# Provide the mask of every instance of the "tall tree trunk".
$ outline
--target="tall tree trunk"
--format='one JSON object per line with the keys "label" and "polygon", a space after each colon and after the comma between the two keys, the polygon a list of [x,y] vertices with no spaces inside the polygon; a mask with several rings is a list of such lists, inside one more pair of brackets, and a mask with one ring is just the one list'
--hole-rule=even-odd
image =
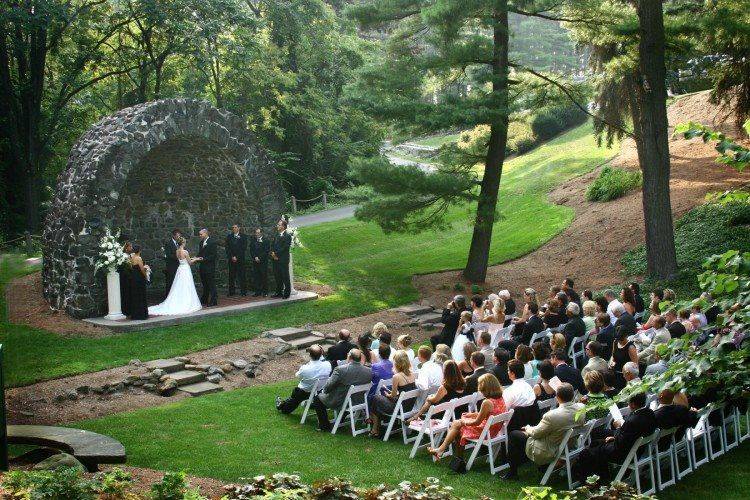
{"label": "tall tree trunk", "polygon": [[483,282],[486,277],[493,228],[507,140],[508,120],[508,48],[509,36],[507,3],[503,2],[494,15],[495,21],[493,32],[493,61],[492,65],[493,85],[493,94],[498,97],[496,103],[505,111],[502,120],[491,125],[490,136],[485,164],[485,171],[482,179],[472,239],[466,266],[463,272],[465,278],[475,282]]}
{"label": "tall tree trunk", "polygon": [[673,222],[669,187],[670,171],[666,101],[665,35],[664,30],[662,0],[638,0],[636,7],[640,25],[639,60],[640,81],[636,83],[637,116],[638,154],[643,177],[643,205],[648,273],[660,279],[667,279],[674,276],[677,270]]}

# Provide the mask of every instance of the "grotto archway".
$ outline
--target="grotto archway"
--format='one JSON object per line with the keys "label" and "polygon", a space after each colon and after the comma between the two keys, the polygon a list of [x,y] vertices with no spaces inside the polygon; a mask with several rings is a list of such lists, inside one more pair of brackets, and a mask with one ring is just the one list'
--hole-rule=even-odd
{"label": "grotto archway", "polygon": [[[162,246],[173,228],[180,228],[189,239],[188,248],[195,253],[198,229],[206,227],[221,241],[232,222],[237,222],[247,228],[260,226],[269,234],[283,211],[284,195],[274,167],[239,117],[201,101],[185,99],[169,99],[147,103],[124,109],[94,125],[72,149],[66,168],[60,175],[43,234],[43,293],[51,306],[79,318],[103,314],[106,308],[106,289],[102,276],[93,273],[98,242],[106,227],[121,230],[124,238],[142,245],[144,259],[153,269],[150,293],[155,296],[163,295],[164,285]],[[225,283],[226,266],[220,251],[216,280]]]}

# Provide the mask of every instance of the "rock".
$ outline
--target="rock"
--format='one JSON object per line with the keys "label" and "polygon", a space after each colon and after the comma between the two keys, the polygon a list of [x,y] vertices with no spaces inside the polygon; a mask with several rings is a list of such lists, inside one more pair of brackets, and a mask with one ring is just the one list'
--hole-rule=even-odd
{"label": "rock", "polygon": [[33,470],[53,470],[65,468],[74,468],[78,470],[85,471],[85,467],[72,455],[65,453],[59,453],[49,457],[33,466]]}
{"label": "rock", "polygon": [[222,379],[221,375],[217,374],[211,374],[213,375],[208,375],[207,378],[208,381],[214,383],[220,383]]}
{"label": "rock", "polygon": [[85,395],[89,394],[91,389],[89,385],[83,385],[76,388],[76,392],[81,395]]}
{"label": "rock", "polygon": [[248,365],[247,361],[243,359],[238,359],[231,361],[232,366],[240,370],[244,370]]}
{"label": "rock", "polygon": [[435,330],[435,325],[431,323],[424,323],[421,325],[421,329],[425,331],[430,331]]}
{"label": "rock", "polygon": [[137,381],[138,382],[143,383],[140,377],[136,375],[130,375],[122,382],[126,385],[135,385]]}
{"label": "rock", "polygon": [[153,377],[158,378],[163,377],[161,376],[165,375],[165,371],[162,369],[157,368],[157,369],[152,370],[151,374],[152,374]]}
{"label": "rock", "polygon": [[126,387],[124,383],[120,382],[112,386],[111,389],[114,392],[120,392],[124,391]]}
{"label": "rock", "polygon": [[192,364],[186,364],[184,368],[186,370],[191,370],[193,371],[198,370],[198,365]]}
{"label": "rock", "polygon": [[141,366],[142,364],[142,362],[138,359],[132,359],[131,361],[130,359],[129,365],[134,366]]}
{"label": "rock", "polygon": [[230,373],[234,370],[234,366],[230,363],[225,363],[227,364],[223,364],[219,367],[226,373]]}
{"label": "rock", "polygon": [[174,359],[177,361],[188,364],[188,363],[192,363],[191,362],[190,358],[182,356],[180,357],[175,357]]}
{"label": "rock", "polygon": [[174,395],[177,390],[178,386],[177,382],[173,379],[169,379],[164,382],[158,387],[158,391],[160,395],[164,397],[168,397]]}
{"label": "rock", "polygon": [[263,362],[267,361],[269,357],[266,355],[261,355],[260,358],[259,358],[261,362]]}
{"label": "rock", "polygon": [[257,366],[253,365],[250,365],[245,369],[244,373],[247,378],[255,378],[256,374]]}
{"label": "rock", "polygon": [[199,371],[203,371],[206,372],[210,369],[211,365],[205,364],[197,364],[196,366],[195,364],[195,369]]}
{"label": "rock", "polygon": [[143,386],[145,382],[139,378],[132,382],[131,385],[135,387]]}
{"label": "rock", "polygon": [[158,378],[158,381],[163,383],[170,379],[170,375],[166,374]]}
{"label": "rock", "polygon": [[225,373],[222,368],[221,368],[217,366],[210,366],[207,371],[208,375],[212,375],[217,374],[221,375],[222,377],[225,376]]}
{"label": "rock", "polygon": [[58,394],[54,396],[53,400],[57,403],[61,403],[67,401],[67,395],[65,394]]}
{"label": "rock", "polygon": [[284,354],[292,349],[292,345],[285,343],[283,343],[275,348],[274,351],[275,354],[278,355]]}
{"label": "rock", "polygon": [[102,386],[95,386],[91,388],[92,392],[96,394],[102,394],[106,391],[105,390]]}
{"label": "rock", "polygon": [[158,389],[157,388],[156,384],[148,383],[144,383],[143,385],[143,389],[150,392],[154,392]]}
{"label": "rock", "polygon": [[152,375],[150,373],[141,375],[140,376],[139,378],[144,381],[148,381],[152,379]]}
{"label": "rock", "polygon": [[67,399],[73,401],[78,399],[78,392],[75,390],[69,390],[65,392],[65,395]]}
{"label": "rock", "polygon": [[429,300],[425,299],[424,299],[420,301],[420,305],[433,308],[434,307]]}

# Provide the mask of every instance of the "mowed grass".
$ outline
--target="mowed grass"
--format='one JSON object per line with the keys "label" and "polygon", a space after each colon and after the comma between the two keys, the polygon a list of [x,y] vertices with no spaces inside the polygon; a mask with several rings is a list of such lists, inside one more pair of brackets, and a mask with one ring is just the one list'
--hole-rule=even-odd
{"label": "mowed grass", "polygon": [[[447,216],[452,223],[450,230],[384,235],[377,225],[350,219],[303,228],[300,236],[306,248],[294,250],[295,278],[305,282],[330,285],[335,293],[314,301],[293,304],[280,308],[178,326],[97,338],[58,335],[29,327],[0,323],[0,340],[6,347],[6,384],[14,386],[29,384],[36,381],[103,369],[124,364],[134,358],[145,360],[176,355],[251,338],[270,328],[329,322],[407,303],[419,298],[409,279],[415,274],[462,268],[465,263],[472,232],[473,206],[454,207]],[[490,263],[499,263],[533,251],[569,225],[573,217],[572,208],[550,204],[546,196],[552,187],[572,177],[588,172],[613,155],[613,151],[596,147],[590,123],[572,130],[524,155],[509,161],[504,171],[498,207],[501,217],[495,225],[490,257]],[[0,261],[0,285],[19,273],[16,262],[11,259]]]}
{"label": "mowed grass", "polygon": [[[287,395],[294,383],[285,382],[233,391],[74,424],[78,427],[110,435],[120,440],[126,447],[129,465],[168,470],[185,470],[192,474],[217,478],[229,482],[256,475],[280,472],[297,473],[307,482],[334,476],[346,478],[361,486],[374,486],[384,482],[394,484],[403,480],[420,481],[433,475],[452,487],[463,498],[477,498],[484,495],[495,498],[517,498],[522,485],[536,485],[541,477],[535,466],[526,465],[520,469],[520,481],[505,482],[489,473],[486,463],[482,461],[469,473],[462,475],[450,473],[446,461],[435,465],[422,450],[414,460],[408,459],[410,447],[403,444],[398,433],[387,443],[360,436],[354,438],[344,433],[332,435],[315,431],[316,417],[312,414],[304,426],[299,423],[301,409],[288,416],[279,415],[272,406],[275,395]],[[659,494],[659,498],[747,498],[747,486],[750,482],[750,470],[746,465],[750,459],[750,444],[746,443],[717,461],[706,465],[671,488]],[[552,487],[565,488],[566,484],[559,478],[553,478]]]}
{"label": "mowed grass", "polygon": [[451,134],[445,134],[435,135],[419,139],[408,141],[416,144],[431,147],[439,147],[450,142],[457,142],[460,136],[460,133],[455,133]]}

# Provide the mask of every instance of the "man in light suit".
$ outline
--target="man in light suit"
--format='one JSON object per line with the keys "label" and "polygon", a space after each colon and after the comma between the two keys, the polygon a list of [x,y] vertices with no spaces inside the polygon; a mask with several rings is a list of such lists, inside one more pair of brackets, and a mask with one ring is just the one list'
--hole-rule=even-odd
{"label": "man in light suit", "polygon": [[[358,349],[352,349],[349,353],[346,364],[334,368],[331,376],[321,392],[315,396],[312,404],[315,409],[318,420],[318,430],[328,432],[333,428],[328,416],[328,409],[337,409],[341,407],[351,386],[370,383],[372,379],[372,372],[370,368],[361,364],[362,352]],[[364,395],[359,395],[360,400],[353,403],[358,404],[362,402]]]}
{"label": "man in light suit", "polygon": [[667,344],[671,339],[671,335],[669,331],[666,327],[666,319],[662,316],[657,316],[653,322],[654,334],[649,344],[638,353],[638,357],[640,364],[647,366],[656,362],[657,361],[655,354],[657,346],[661,344]]}
{"label": "man in light suit", "polygon": [[509,435],[509,449],[508,454],[510,467],[503,479],[518,479],[517,467],[529,459],[538,465],[546,465],[553,461],[558,449],[566,432],[572,428],[579,427],[585,423],[585,415],[576,417],[576,413],[584,408],[584,404],[573,402],[574,390],[570,384],[564,383],[556,390],[556,397],[559,407],[544,414],[540,422],[535,426],[526,426],[522,429],[513,431]]}

